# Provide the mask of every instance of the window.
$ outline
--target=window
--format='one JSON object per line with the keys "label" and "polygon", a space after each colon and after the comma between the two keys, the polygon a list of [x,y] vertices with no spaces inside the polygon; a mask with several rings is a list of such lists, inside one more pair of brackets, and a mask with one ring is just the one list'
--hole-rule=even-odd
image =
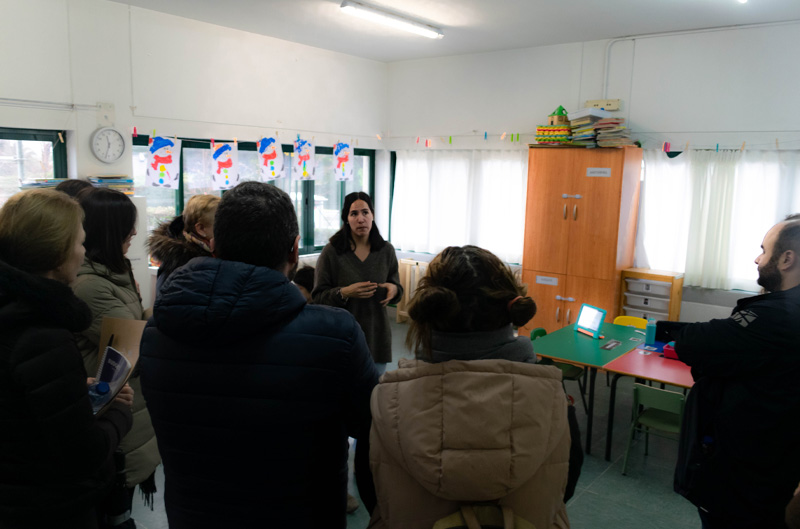
{"label": "window", "polygon": [[[338,182],[332,177],[333,151],[331,147],[316,147],[317,181],[293,181],[289,175],[293,145],[283,145],[286,177],[269,182],[287,192],[293,201],[298,216],[301,238],[300,246],[302,254],[318,252],[340,227],[340,212],[345,195],[354,191],[364,191],[371,194],[374,184],[375,151],[367,149],[354,149],[356,167],[353,181]],[[137,193],[147,197],[148,229],[152,230],[155,226],[181,212],[191,196],[198,194],[221,194],[214,190],[209,174],[212,164],[209,140],[181,140],[181,176],[178,190],[167,190],[145,186],[148,149],[148,136],[138,136],[134,141],[134,179]],[[260,180],[256,142],[238,142],[238,172],[240,181]]]}
{"label": "window", "polygon": [[637,239],[636,265],[685,273],[685,285],[719,289],[757,291],[757,268],[753,261],[759,253],[763,237],[769,228],[789,214],[800,211],[800,151],[689,151],[672,160],[659,150],[649,150],[644,152],[645,172],[642,190]]}
{"label": "window", "polygon": [[65,145],[58,136],[65,138],[66,134],[64,131],[0,128],[0,206],[11,196],[17,193],[23,184],[31,184],[48,179],[67,178],[66,150]]}

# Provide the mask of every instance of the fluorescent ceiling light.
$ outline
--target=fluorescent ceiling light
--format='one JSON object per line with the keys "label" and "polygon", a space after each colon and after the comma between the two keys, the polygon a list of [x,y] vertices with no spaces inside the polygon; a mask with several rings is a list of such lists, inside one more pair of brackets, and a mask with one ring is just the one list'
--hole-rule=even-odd
{"label": "fluorescent ceiling light", "polygon": [[340,7],[343,12],[352,15],[423,36],[434,39],[438,39],[443,38],[443,31],[439,28],[396,14],[390,12],[377,7],[350,0],[344,0]]}

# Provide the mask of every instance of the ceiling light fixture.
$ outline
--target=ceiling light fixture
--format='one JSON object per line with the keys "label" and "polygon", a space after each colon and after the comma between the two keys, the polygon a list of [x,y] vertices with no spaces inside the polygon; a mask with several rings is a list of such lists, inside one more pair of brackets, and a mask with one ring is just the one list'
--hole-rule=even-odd
{"label": "ceiling light fixture", "polygon": [[748,0],[738,0],[739,3],[743,4],[747,3]]}
{"label": "ceiling light fixture", "polygon": [[441,39],[444,35],[441,29],[413,19],[387,11],[381,8],[361,3],[357,1],[345,0],[340,7],[342,12],[416,34],[433,39]]}

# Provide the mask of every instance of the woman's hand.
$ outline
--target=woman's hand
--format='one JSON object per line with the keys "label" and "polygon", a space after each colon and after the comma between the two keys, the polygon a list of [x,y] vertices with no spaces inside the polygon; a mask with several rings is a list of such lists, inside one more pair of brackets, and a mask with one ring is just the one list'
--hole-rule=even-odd
{"label": "woman's hand", "polygon": [[383,283],[377,286],[387,289],[387,297],[380,302],[384,308],[390,301],[396,297],[398,291],[398,287],[393,283]]}
{"label": "woman's hand", "polygon": [[115,402],[129,406],[129,407],[133,407],[134,391],[130,385],[126,383],[121,389],[115,398]]}
{"label": "woman's hand", "polygon": [[352,284],[341,288],[341,294],[346,298],[352,298],[365,299],[370,298],[374,295],[378,285],[377,283],[366,281],[368,282],[361,282]]}

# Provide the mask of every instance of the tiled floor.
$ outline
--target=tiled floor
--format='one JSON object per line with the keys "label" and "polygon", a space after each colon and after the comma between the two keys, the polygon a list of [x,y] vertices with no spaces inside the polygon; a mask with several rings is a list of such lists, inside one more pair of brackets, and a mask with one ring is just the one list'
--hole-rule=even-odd
{"label": "tiled floor", "polygon": [[[673,472],[677,456],[677,441],[650,436],[650,455],[644,456],[643,441],[636,441],[632,448],[627,477],[621,474],[631,404],[632,382],[630,378],[622,378],[618,385],[612,461],[607,462],[603,459],[609,391],[604,374],[597,375],[595,421],[592,445],[593,455],[586,456],[575,495],[568,503],[567,507],[572,529],[699,529],[700,523],[695,508],[672,490]],[[159,487],[153,512],[143,506],[137,495],[134,501],[134,516],[138,527],[145,529],[164,529],[168,528],[163,501],[163,474],[160,468],[156,476]],[[406,324],[395,324],[393,330],[394,362],[387,367],[394,369],[399,358],[411,356],[404,344],[407,328]],[[348,516],[348,529],[364,529],[368,522],[367,514],[362,506],[353,514]],[[577,395],[577,383],[567,381],[567,389],[576,399],[579,423],[585,437],[585,415]]]}

